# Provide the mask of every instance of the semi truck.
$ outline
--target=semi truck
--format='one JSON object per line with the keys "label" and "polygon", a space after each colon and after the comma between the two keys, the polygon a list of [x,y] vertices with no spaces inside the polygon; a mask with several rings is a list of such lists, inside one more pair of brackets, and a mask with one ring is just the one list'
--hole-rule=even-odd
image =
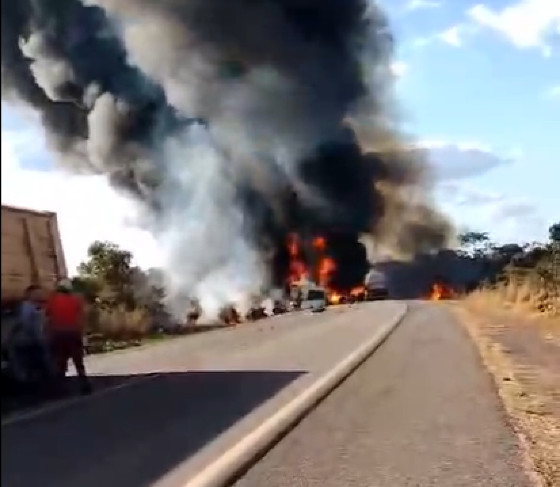
{"label": "semi truck", "polygon": [[14,315],[27,287],[33,284],[38,285],[48,291],[54,289],[59,280],[67,277],[67,270],[58,225],[56,213],[38,211],[10,206],[2,205],[1,212],[1,337],[3,347],[14,323]]}
{"label": "semi truck", "polygon": [[67,270],[61,241],[56,213],[52,212],[30,210],[6,205],[1,206],[1,291],[2,309],[21,299],[26,288],[33,283],[47,290],[53,290],[60,279],[67,277]]}
{"label": "semi truck", "polygon": [[378,269],[372,267],[365,277],[364,282],[366,299],[368,300],[387,299],[389,294],[388,290],[387,279],[385,273]]}
{"label": "semi truck", "polygon": [[2,205],[1,212],[1,328],[2,378],[12,377],[10,364],[11,350],[9,337],[17,323],[17,312],[19,303],[23,297],[27,286],[38,285],[47,290],[53,290],[59,280],[67,277],[67,270],[58,225],[56,213],[38,211],[10,206]]}

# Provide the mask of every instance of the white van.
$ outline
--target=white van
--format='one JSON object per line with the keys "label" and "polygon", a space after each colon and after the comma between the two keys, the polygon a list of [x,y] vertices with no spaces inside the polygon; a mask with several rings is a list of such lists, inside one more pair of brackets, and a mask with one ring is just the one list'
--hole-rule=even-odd
{"label": "white van", "polygon": [[302,293],[301,310],[310,310],[313,312],[320,312],[325,310],[327,305],[327,293],[324,288],[318,287],[312,286],[314,287],[307,287],[302,289]]}

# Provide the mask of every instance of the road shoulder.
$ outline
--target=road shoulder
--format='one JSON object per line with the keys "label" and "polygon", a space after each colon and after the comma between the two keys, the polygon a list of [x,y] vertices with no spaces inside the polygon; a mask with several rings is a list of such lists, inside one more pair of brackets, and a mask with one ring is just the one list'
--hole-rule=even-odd
{"label": "road shoulder", "polygon": [[525,451],[527,466],[532,472],[537,484],[548,487],[560,485],[560,410],[560,324],[542,320],[531,320],[505,311],[474,308],[464,303],[456,303],[451,307],[470,335],[478,350],[482,360],[492,376],[497,390],[508,414],[512,426],[516,432]]}

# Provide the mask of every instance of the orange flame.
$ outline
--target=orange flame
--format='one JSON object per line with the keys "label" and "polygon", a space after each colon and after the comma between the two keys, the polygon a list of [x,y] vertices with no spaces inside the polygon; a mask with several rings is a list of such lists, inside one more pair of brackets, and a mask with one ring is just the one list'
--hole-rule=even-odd
{"label": "orange flame", "polygon": [[320,237],[316,237],[313,241],[313,246],[316,250],[323,251],[326,249],[326,240],[324,237],[318,236]]}
{"label": "orange flame", "polygon": [[433,284],[428,298],[433,301],[437,301],[447,299],[451,299],[455,293],[452,288],[440,282],[437,282]]}
{"label": "orange flame", "polygon": [[365,286],[361,285],[362,286],[357,286],[353,288],[350,292],[350,295],[353,297],[358,298],[364,295],[365,293]]}
{"label": "orange flame", "polygon": [[294,234],[289,234],[287,242],[287,248],[290,259],[289,267],[288,284],[292,285],[310,277],[314,278],[320,286],[326,289],[329,303],[332,304],[339,304],[351,300],[359,299],[365,295],[365,286],[357,286],[349,291],[344,292],[334,289],[331,285],[332,277],[337,268],[337,264],[334,258],[326,254],[328,247],[328,243],[325,237],[321,236],[315,237],[312,241],[312,247],[320,254],[315,269],[308,269],[305,264],[301,250],[301,242],[298,235]]}
{"label": "orange flame", "polygon": [[332,258],[328,257],[324,257],[320,259],[318,267],[318,282],[320,286],[327,288],[332,274],[336,269],[336,263]]}
{"label": "orange flame", "polygon": [[339,304],[342,300],[343,296],[335,291],[332,291],[329,295],[328,297],[329,303],[334,305]]}
{"label": "orange flame", "polygon": [[308,271],[300,255],[300,242],[296,234],[289,234],[288,239],[287,246],[290,258],[288,282],[291,284],[300,281],[308,277]]}
{"label": "orange flame", "polygon": [[299,254],[299,240],[296,234],[291,234],[289,235],[288,236],[287,246],[289,253],[290,257],[297,257]]}

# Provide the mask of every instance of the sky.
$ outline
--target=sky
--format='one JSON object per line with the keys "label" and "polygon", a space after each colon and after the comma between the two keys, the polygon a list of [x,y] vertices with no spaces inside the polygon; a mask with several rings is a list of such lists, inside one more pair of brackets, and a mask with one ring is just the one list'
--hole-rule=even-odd
{"label": "sky", "polygon": [[[528,242],[546,240],[548,226],[560,219],[560,165],[557,161],[560,138],[560,0],[492,0],[482,3],[463,0],[383,0],[396,40],[396,50],[393,64],[399,113],[403,130],[417,140],[434,168],[436,203],[459,228],[487,231],[496,242]],[[133,252],[139,264],[146,267],[158,264],[157,249],[150,236],[134,227],[134,207],[124,198],[113,192],[101,177],[68,175],[57,170],[45,145],[41,129],[33,114],[2,102],[2,203],[57,212],[66,255],[71,271],[85,256],[89,243],[97,239],[113,241]],[[100,204],[111,211],[99,212]]]}

